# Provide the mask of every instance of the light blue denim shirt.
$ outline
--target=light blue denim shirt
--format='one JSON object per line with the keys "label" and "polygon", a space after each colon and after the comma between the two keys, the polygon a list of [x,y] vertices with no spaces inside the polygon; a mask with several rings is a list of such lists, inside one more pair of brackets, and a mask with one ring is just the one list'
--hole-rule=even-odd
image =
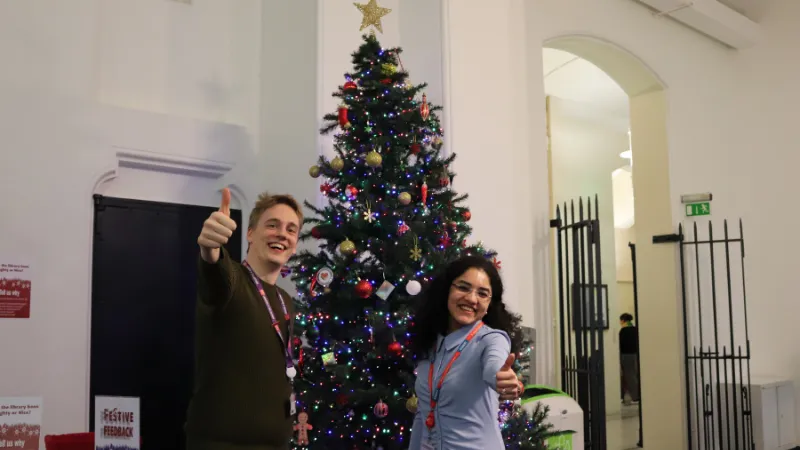
{"label": "light blue denim shirt", "polygon": [[[435,412],[435,427],[431,433],[424,423],[430,410],[431,393],[428,384],[429,367],[432,362],[428,359],[422,360],[417,364],[415,389],[418,399],[418,408],[413,425],[409,450],[501,450],[505,448],[498,423],[499,395],[496,391],[496,375],[510,354],[510,339],[506,333],[484,325],[466,347],[451,368],[442,386]],[[461,328],[445,337],[440,335],[437,340],[434,364],[434,389],[438,383],[445,368],[457,349],[475,325],[469,325]]]}

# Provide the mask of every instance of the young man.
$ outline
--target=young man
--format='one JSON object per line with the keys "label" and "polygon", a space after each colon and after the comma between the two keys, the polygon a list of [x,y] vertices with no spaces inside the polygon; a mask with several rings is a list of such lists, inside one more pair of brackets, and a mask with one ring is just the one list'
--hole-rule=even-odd
{"label": "young man", "polygon": [[275,284],[281,269],[295,252],[303,215],[296,200],[288,195],[260,195],[250,215],[247,233],[248,249],[245,262],[233,261],[224,247],[237,226],[230,216],[230,191],[224,188],[221,207],[205,221],[198,239],[201,257],[199,263],[196,342],[196,373],[194,394],[188,410],[186,428],[188,450],[286,450],[291,439],[292,425],[291,379],[296,373],[287,346],[290,342],[294,311],[291,297]]}
{"label": "young man", "polygon": [[[186,429],[188,450],[286,450],[291,439],[292,425],[291,379],[296,373],[286,346],[290,343],[294,311],[291,297],[275,284],[281,269],[295,252],[303,216],[297,201],[289,195],[260,195],[250,215],[247,233],[248,249],[245,263],[234,262],[224,248],[237,226],[230,216],[230,192],[226,187],[223,191],[221,207],[205,221],[198,239],[200,250],[197,314],[195,391],[188,410]],[[503,400],[514,400],[522,394],[520,383],[510,366],[514,355],[497,374],[497,389]]]}

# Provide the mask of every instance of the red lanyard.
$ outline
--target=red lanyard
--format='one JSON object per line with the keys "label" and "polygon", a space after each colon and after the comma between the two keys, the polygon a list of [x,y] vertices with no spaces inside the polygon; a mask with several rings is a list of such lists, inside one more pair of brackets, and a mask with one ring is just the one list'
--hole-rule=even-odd
{"label": "red lanyard", "polygon": [[429,389],[431,394],[430,407],[430,411],[426,419],[425,423],[429,430],[435,426],[435,420],[434,411],[438,402],[440,391],[444,381],[454,363],[458,358],[468,343],[472,340],[479,330],[484,325],[482,321],[476,325],[459,346],[447,365],[438,382],[435,391],[433,385],[434,373],[435,351],[432,355],[429,368],[428,381]]}
{"label": "red lanyard", "polygon": [[282,311],[289,328],[289,334],[285,340],[281,332],[279,323],[269,302],[268,298],[261,282],[247,261],[243,261],[243,266],[247,268],[253,281],[257,288],[264,302],[272,320],[272,325],[280,340],[285,350],[285,357],[287,370],[294,367],[291,352],[291,344],[290,339],[293,327],[283,298],[279,291],[276,291],[281,304]]}

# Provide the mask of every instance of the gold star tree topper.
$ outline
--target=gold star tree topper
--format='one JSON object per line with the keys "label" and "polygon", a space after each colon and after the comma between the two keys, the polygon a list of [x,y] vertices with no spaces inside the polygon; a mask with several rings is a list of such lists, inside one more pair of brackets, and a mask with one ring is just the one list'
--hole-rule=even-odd
{"label": "gold star tree topper", "polygon": [[361,26],[359,32],[370,26],[374,26],[379,31],[383,34],[381,19],[382,17],[391,13],[391,9],[381,7],[377,5],[377,0],[368,0],[370,1],[366,4],[353,3],[363,15]]}

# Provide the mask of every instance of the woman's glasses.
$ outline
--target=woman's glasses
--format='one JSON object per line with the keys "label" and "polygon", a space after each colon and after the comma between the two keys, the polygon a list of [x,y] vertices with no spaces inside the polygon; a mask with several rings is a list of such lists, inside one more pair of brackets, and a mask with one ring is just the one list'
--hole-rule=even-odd
{"label": "woman's glasses", "polygon": [[477,297],[482,301],[491,300],[491,292],[487,289],[482,287],[474,288],[469,284],[464,282],[456,282],[451,285],[458,291],[466,295],[468,295],[473,292],[475,292]]}

